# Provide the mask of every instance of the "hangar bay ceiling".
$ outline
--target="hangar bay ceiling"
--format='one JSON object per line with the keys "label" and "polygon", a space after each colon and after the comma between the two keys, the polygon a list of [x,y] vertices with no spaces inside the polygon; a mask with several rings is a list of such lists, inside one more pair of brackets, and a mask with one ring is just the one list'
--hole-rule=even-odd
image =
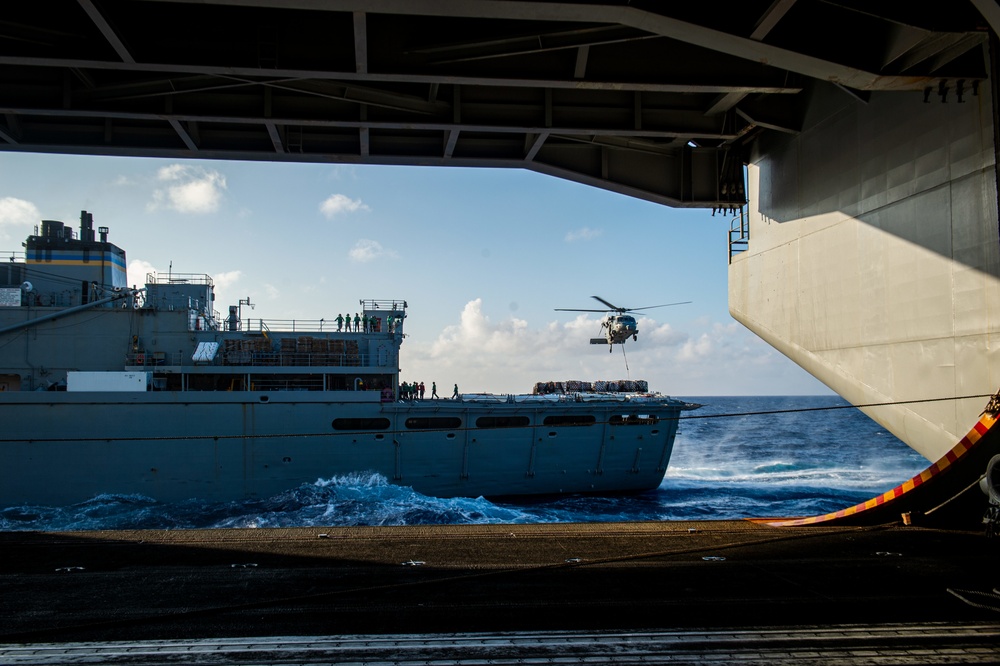
{"label": "hangar bay ceiling", "polygon": [[740,2],[535,2],[528,0],[17,0],[5,3],[0,22],[0,150],[242,160],[524,168],[673,206],[725,208],[744,204],[743,169],[749,144],[763,132],[796,133],[802,124],[806,98],[817,81],[836,84],[863,105],[872,91],[922,91],[927,103],[960,103],[978,94],[987,70],[984,58],[990,0],[934,7],[924,3],[873,3],[862,0],[744,0]]}

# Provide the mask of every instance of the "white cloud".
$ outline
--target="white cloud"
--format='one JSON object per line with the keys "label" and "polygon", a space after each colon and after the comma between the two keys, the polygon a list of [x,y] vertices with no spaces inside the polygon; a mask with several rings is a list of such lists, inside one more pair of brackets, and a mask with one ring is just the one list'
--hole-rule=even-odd
{"label": "white cloud", "polygon": [[147,275],[157,272],[156,268],[150,263],[143,260],[134,259],[129,262],[127,267],[128,285],[141,288],[146,282]]}
{"label": "white cloud", "polygon": [[531,346],[530,341],[524,340],[524,335],[527,331],[527,321],[511,317],[498,324],[494,324],[482,313],[482,298],[468,302],[460,316],[460,324],[446,327],[432,347],[431,352],[434,356],[445,357],[457,350],[466,351],[476,350],[485,354],[516,354],[525,351]]}
{"label": "white cloud", "polygon": [[161,167],[158,171],[158,179],[167,181],[181,179],[185,173],[189,172],[190,167],[178,164],[173,164],[165,167]]}
{"label": "white cloud", "polygon": [[217,211],[221,204],[224,192],[227,188],[226,177],[218,171],[205,169],[201,167],[175,164],[158,169],[157,180],[165,185],[153,191],[153,200],[146,206],[149,211],[165,208],[184,213],[208,213]]}
{"label": "white cloud", "polygon": [[0,238],[6,239],[20,235],[25,237],[30,234],[33,226],[39,224],[41,219],[41,214],[38,208],[31,202],[13,197],[2,197],[0,201]]}
{"label": "white cloud", "polygon": [[334,165],[328,174],[328,179],[338,181],[346,179],[357,180],[357,172],[355,167],[351,165]]}
{"label": "white cloud", "polygon": [[391,259],[399,256],[394,250],[384,248],[381,244],[374,240],[368,239],[361,239],[356,242],[354,247],[348,253],[350,259],[356,262],[363,263],[369,262],[379,258]]}
{"label": "white cloud", "polygon": [[402,351],[402,380],[438,382],[438,393],[449,392],[455,382],[463,392],[528,393],[536,381],[619,379],[646,379],[653,390],[680,395],[746,395],[760,393],[762,387],[786,386],[786,393],[824,393],[823,387],[736,322],[710,324],[709,329],[687,332],[643,316],[638,322],[638,341],[630,341],[623,346],[590,345],[590,339],[601,337],[601,315],[580,314],[568,321],[552,321],[539,326],[511,316],[494,321],[485,313],[482,298],[466,303],[456,323],[447,326],[429,343],[412,334]]}
{"label": "white cloud", "polygon": [[225,289],[232,287],[233,285],[243,277],[243,272],[239,270],[235,270],[218,273],[212,276],[216,288]]}
{"label": "white cloud", "polygon": [[588,241],[599,237],[603,234],[603,230],[597,229],[592,229],[588,227],[582,227],[582,228],[568,232],[565,237],[565,242],[574,242],[579,240]]}
{"label": "white cloud", "polygon": [[228,315],[228,307],[231,305],[236,305],[240,299],[246,297],[241,293],[234,295],[237,284],[244,278],[244,273],[239,270],[216,272],[212,276],[214,285],[215,301],[213,305],[213,309],[219,312],[222,319],[225,319]]}
{"label": "white cloud", "polygon": [[688,343],[688,335],[682,332],[676,331],[671,325],[666,323],[660,324],[644,316],[637,321],[638,327],[644,337],[644,339],[654,344],[662,346],[675,346]]}
{"label": "white cloud", "polygon": [[370,211],[370,207],[365,204],[359,199],[352,199],[345,195],[337,193],[332,195],[322,202],[319,207],[324,216],[330,219],[341,213],[350,213],[360,211]]}
{"label": "white cloud", "polygon": [[678,355],[678,359],[688,361],[708,358],[715,353],[715,347],[713,339],[706,333],[704,333],[696,339],[686,341],[682,347]]}
{"label": "white cloud", "polygon": [[[623,378],[627,374],[618,345],[610,355],[606,345],[590,345],[590,339],[601,336],[601,315],[580,314],[566,322],[553,321],[535,329],[525,320],[511,316],[495,322],[484,313],[482,298],[467,303],[461,314],[459,323],[445,328],[432,343],[424,344],[414,341],[404,360],[404,376],[413,370],[412,378],[419,379],[418,375],[440,378],[449,384],[458,382],[462,391],[484,391],[498,393],[529,391],[536,381],[579,379],[586,380]],[[640,348],[654,348],[658,344],[677,344],[671,339],[646,342],[640,326],[640,343],[629,342],[629,362]]]}

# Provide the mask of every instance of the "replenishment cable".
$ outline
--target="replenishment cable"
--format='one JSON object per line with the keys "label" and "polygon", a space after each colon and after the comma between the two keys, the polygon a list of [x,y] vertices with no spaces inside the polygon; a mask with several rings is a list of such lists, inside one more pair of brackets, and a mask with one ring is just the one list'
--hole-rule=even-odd
{"label": "replenishment cable", "polygon": [[[930,398],[858,404],[835,405],[755,411],[732,413],[679,416],[677,420],[707,419],[716,418],[725,418],[793,413],[826,411],[848,409],[856,409],[927,403],[953,401],[969,399],[990,398],[995,394],[974,394],[970,395],[938,398]],[[668,416],[662,420],[669,420]]]}

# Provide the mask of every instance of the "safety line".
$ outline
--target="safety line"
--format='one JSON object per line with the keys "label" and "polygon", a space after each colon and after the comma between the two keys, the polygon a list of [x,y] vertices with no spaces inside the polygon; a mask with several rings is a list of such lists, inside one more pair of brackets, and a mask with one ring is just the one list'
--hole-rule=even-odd
{"label": "safety line", "polygon": [[[693,415],[676,417],[677,420],[706,419],[750,416],[821,411],[826,411],[846,409],[855,409],[925,403],[939,402],[991,397],[995,394],[976,394],[972,395],[937,398],[931,398],[873,403],[838,405],[782,409],[733,413]],[[665,417],[661,420],[670,420],[672,417]]]}

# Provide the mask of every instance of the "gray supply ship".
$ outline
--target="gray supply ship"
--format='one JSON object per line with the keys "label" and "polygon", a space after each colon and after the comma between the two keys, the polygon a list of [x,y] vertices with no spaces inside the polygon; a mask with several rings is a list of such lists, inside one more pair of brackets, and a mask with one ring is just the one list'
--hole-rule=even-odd
{"label": "gray supply ship", "polygon": [[634,492],[657,488],[667,468],[681,411],[695,406],[648,391],[644,382],[538,384],[531,395],[465,395],[443,400],[413,400],[400,395],[399,354],[407,311],[403,300],[361,300],[366,326],[344,330],[328,321],[270,321],[243,318],[242,305],[232,306],[224,319],[215,312],[212,278],[193,274],[149,275],[142,290],[128,287],[125,251],[108,241],[108,228],[93,229],[93,217],[84,210],[78,232],[58,221],[44,221],[19,251],[0,264],[0,471],[0,506],[71,504],[102,494],[137,494],[168,502],[190,498],[218,501],[268,497],[299,485],[354,472],[376,472],[426,495],[468,497]]}

